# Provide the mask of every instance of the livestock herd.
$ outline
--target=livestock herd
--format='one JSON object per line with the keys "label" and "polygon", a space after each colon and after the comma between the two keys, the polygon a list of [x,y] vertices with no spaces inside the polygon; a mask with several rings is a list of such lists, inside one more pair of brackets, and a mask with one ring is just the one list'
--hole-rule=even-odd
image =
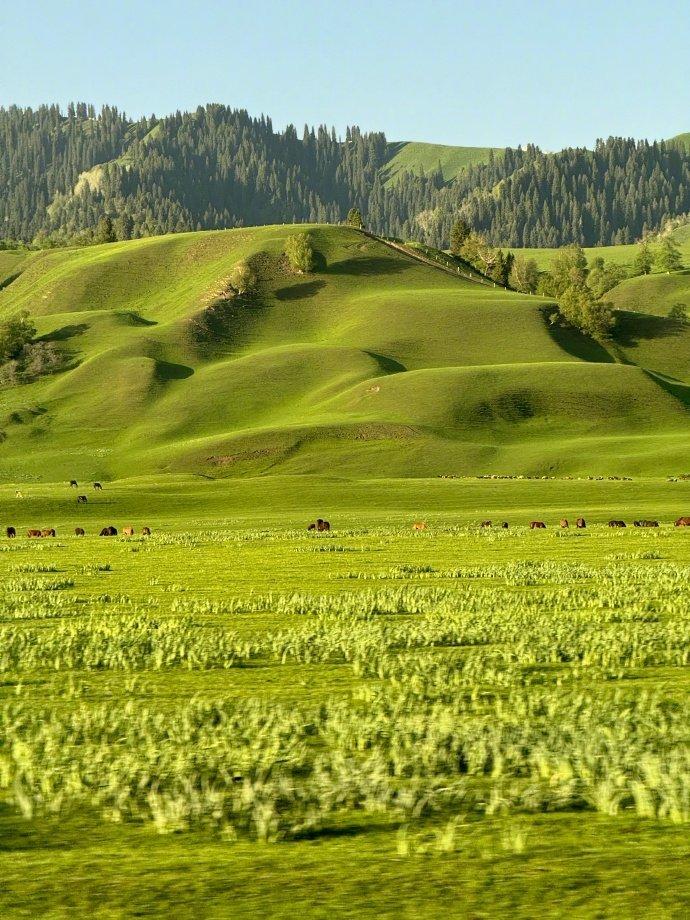
{"label": "livestock herd", "polygon": [[[56,528],[45,528],[43,529],[31,529],[27,530],[26,536],[31,539],[56,537]],[[114,536],[118,536],[118,530],[113,526],[107,526],[100,529],[99,536],[103,537]],[[17,529],[11,525],[6,528],[6,537],[12,539],[17,537]],[[131,526],[127,526],[122,529],[122,535],[126,537],[131,537],[135,535],[135,529]],[[77,526],[74,531],[74,536],[81,537],[86,536],[86,532],[83,527]],[[141,529],[141,536],[151,536],[151,529],[146,526]]]}
{"label": "livestock herd", "polygon": [[[641,519],[633,521],[633,527],[650,528],[656,528],[660,526],[659,521],[653,520]],[[690,527],[690,516],[682,516],[675,520],[674,527]],[[619,519],[613,519],[608,522],[607,526],[611,528],[627,528],[626,522]],[[546,529],[547,525],[544,521],[534,520],[529,523],[529,528],[533,530]],[[575,528],[580,529],[586,529],[587,525],[586,521],[582,516],[575,520]],[[413,522],[412,529],[416,531],[423,531],[427,529],[427,524],[423,522]],[[558,525],[562,530],[571,527],[568,519],[562,518]],[[493,521],[485,520],[480,523],[480,528],[490,528],[494,526]],[[506,520],[494,525],[503,529],[509,529],[509,524]]]}

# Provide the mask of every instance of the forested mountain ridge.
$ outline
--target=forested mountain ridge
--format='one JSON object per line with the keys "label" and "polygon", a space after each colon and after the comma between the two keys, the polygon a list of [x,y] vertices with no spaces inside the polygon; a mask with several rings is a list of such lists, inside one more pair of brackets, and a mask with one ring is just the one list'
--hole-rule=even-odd
{"label": "forested mountain ridge", "polygon": [[667,218],[690,212],[690,150],[676,138],[666,143],[617,138],[597,142],[594,150],[572,149],[547,154],[532,145],[465,159],[459,154],[451,179],[441,163],[430,171],[428,151],[416,162],[412,144],[394,183],[389,182],[391,156],[401,146],[389,144],[384,134],[348,128],[344,140],[325,127],[276,131],[269,118],[215,104],[161,118],[130,119],[111,106],[97,110],[80,102],[63,112],[56,106],[0,109],[0,238],[53,243],[93,241],[100,220],[107,216],[112,221],[111,238],[122,239],[172,232],[288,222],[339,222],[351,206],[360,208],[367,226],[376,233],[447,247],[453,222],[461,216],[492,243],[510,246],[557,246],[572,242],[590,246],[630,242],[660,227]]}

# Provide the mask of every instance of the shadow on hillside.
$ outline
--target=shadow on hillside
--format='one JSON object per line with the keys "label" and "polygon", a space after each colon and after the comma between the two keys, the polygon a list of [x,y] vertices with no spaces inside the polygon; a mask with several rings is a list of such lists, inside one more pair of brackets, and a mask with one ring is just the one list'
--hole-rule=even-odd
{"label": "shadow on hillside", "polygon": [[690,386],[679,381],[661,374],[644,369],[642,369],[644,374],[655,384],[682,404],[686,409],[690,410]]}
{"label": "shadow on hillside", "polygon": [[21,276],[22,272],[18,272],[14,274],[7,277],[0,282],[0,291],[4,290],[12,284],[16,280]]}
{"label": "shadow on hillside", "polygon": [[408,371],[407,368],[402,364],[389,356],[379,354],[374,352],[366,351],[365,353],[377,361],[381,369],[387,374],[394,374]]}
{"label": "shadow on hillside", "polygon": [[194,369],[188,366],[158,360],[156,361],[155,374],[156,378],[163,382],[174,380],[186,379],[190,377],[194,374]]}
{"label": "shadow on hillside", "polygon": [[601,343],[573,328],[552,324],[549,320],[549,316],[553,310],[552,305],[541,310],[546,327],[551,338],[557,345],[569,354],[581,360],[594,363],[615,363],[615,358]]}
{"label": "shadow on hillside", "polygon": [[36,338],[36,342],[57,342],[66,341],[74,337],[81,335],[89,329],[89,325],[85,323],[75,324],[65,326],[44,335]]}
{"label": "shadow on hillside", "polygon": [[275,295],[278,300],[283,301],[292,301],[315,296],[321,290],[326,286],[326,282],[322,280],[314,280],[281,288],[275,291]]}
{"label": "shadow on hillside", "polygon": [[370,276],[384,274],[396,274],[404,271],[409,267],[409,263],[403,260],[386,257],[364,257],[347,259],[331,264],[328,269],[328,274],[343,275]]}
{"label": "shadow on hillside", "polygon": [[115,315],[129,325],[144,327],[154,326],[158,324],[157,321],[147,319],[141,316],[140,313],[134,310],[126,311],[118,311]]}
{"label": "shadow on hillside", "polygon": [[643,340],[647,340],[680,335],[685,327],[683,321],[672,317],[624,311],[618,311],[616,315],[617,319],[614,334],[614,339],[621,347],[635,347]]}

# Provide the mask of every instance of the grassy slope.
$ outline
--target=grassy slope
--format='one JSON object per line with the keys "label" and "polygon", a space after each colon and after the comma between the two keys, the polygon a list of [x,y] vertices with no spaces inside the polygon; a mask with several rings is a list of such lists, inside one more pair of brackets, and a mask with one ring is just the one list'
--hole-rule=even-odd
{"label": "grassy slope", "polygon": [[[631,316],[624,341],[607,351],[580,337],[551,329],[543,318],[544,301],[458,280],[345,228],[314,227],[311,232],[327,266],[308,278],[285,271],[280,258],[289,226],[178,235],[76,250],[39,252],[22,258],[22,273],[0,295],[0,316],[28,307],[36,317],[40,334],[62,341],[76,357],[73,369],[32,384],[5,390],[0,397],[0,426],[7,436],[0,449],[0,471],[7,480],[122,477],[165,469],[221,476],[274,471],[302,474],[337,473],[348,476],[434,476],[451,473],[636,473],[648,475],[679,471],[687,452],[687,390],[669,388],[654,372],[688,383],[689,339]],[[205,297],[241,258],[255,258],[262,290],[253,304],[236,306],[226,335],[210,344],[193,341],[189,324]]]}
{"label": "grassy slope", "polygon": [[452,180],[463,170],[469,166],[487,162],[491,151],[496,155],[503,153],[501,148],[451,146],[419,142],[400,142],[389,144],[389,159],[382,170],[387,184],[394,184],[401,173],[408,172],[418,174],[422,171],[427,174],[436,170],[440,164],[445,182]]}
{"label": "grassy slope", "polygon": [[[589,260],[601,256],[605,261],[623,265],[631,265],[635,257],[637,247],[635,243],[625,245],[591,247],[584,250]],[[554,248],[532,249],[527,248],[523,249],[509,247],[512,251],[527,258],[534,258],[541,270],[548,270],[552,261],[559,249]],[[684,263],[690,265],[690,223],[673,231],[672,235],[679,247],[683,256]]]}

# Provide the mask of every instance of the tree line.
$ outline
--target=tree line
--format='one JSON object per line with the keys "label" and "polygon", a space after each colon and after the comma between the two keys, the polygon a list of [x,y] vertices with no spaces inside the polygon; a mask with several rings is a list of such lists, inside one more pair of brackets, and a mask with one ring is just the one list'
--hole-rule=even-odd
{"label": "tree line", "polygon": [[209,105],[159,118],[131,119],[111,106],[99,110],[80,102],[62,110],[57,106],[0,108],[0,238],[43,246],[100,242],[164,233],[274,223],[342,221],[350,208],[357,208],[366,227],[376,233],[447,249],[453,224],[460,217],[493,246],[550,247],[573,243],[585,246],[632,242],[661,227],[669,217],[690,212],[690,153],[671,145],[615,137],[597,142],[594,150],[572,149],[547,154],[532,145],[489,155],[487,162],[469,167],[448,183],[439,168],[426,173],[405,172],[387,185],[385,168],[391,151],[384,133],[348,128],[343,139],[324,126],[276,131],[270,119],[220,105]]}

